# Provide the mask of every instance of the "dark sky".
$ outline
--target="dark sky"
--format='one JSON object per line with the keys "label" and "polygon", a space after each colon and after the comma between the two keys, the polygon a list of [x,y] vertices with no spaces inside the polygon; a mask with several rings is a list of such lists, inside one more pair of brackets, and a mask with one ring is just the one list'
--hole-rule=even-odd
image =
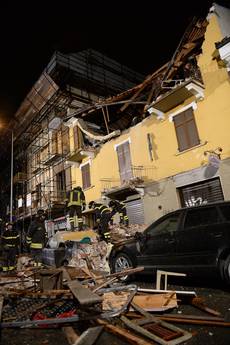
{"label": "dark sky", "polygon": [[[55,49],[66,53],[79,51],[86,48],[93,48],[140,72],[147,74],[168,60],[172,55],[185,29],[194,15],[200,16],[205,15],[213,1],[207,0],[198,0],[188,1],[184,0],[164,1],[143,0],[133,1],[126,0],[88,1],[70,0],[60,1],[13,1],[9,0],[0,5],[0,119],[10,119],[32,86],[48,63]],[[218,3],[223,4],[227,1],[220,1]]]}

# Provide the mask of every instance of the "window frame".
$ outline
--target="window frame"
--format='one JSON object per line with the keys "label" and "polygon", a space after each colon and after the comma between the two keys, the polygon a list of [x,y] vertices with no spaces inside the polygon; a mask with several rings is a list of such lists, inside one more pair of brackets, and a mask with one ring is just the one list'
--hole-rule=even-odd
{"label": "window frame", "polygon": [[[178,146],[178,151],[181,152],[188,150],[195,146],[200,145],[201,141],[200,139],[193,108],[192,106],[188,108],[173,116],[173,121],[177,140]],[[192,136],[189,130],[189,126],[192,122],[193,126],[194,124],[195,134],[194,139]],[[183,134],[185,138],[186,143],[183,146],[182,139],[182,138],[179,133],[179,128],[183,130]],[[179,124],[175,122],[177,121],[179,116],[183,116],[184,118]],[[186,118],[186,116],[188,117],[190,118]]]}
{"label": "window frame", "polygon": [[[184,231],[190,231],[190,229],[193,229],[199,227],[197,226],[204,227],[210,226],[224,222],[223,221],[223,217],[218,207],[210,205],[206,207],[201,207],[200,209],[196,208],[193,209],[192,207],[187,209],[184,215],[183,227]],[[188,214],[193,212],[197,213],[199,212],[203,212],[208,209],[212,209],[211,208],[216,210],[216,215],[217,213],[218,218],[216,222],[210,222],[210,223],[194,225],[189,227],[185,227]],[[212,211],[211,214],[213,214]]]}

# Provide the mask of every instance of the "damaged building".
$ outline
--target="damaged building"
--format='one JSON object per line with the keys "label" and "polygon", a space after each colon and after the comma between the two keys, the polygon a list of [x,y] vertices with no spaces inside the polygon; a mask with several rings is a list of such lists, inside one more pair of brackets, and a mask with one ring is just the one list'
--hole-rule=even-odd
{"label": "damaged building", "polygon": [[[17,112],[16,118],[24,118],[21,127],[15,127],[17,147],[24,144],[27,160],[23,170],[19,170],[14,181],[19,185],[21,194],[17,194],[17,216],[22,218],[35,212],[38,207],[44,208],[54,217],[63,216],[63,200],[66,190],[78,185],[82,186],[87,200],[99,200],[107,203],[108,199],[124,200],[126,204],[130,223],[147,224],[172,210],[182,207],[202,204],[230,198],[229,190],[230,156],[228,135],[230,102],[229,97],[229,61],[230,10],[214,3],[206,19],[201,20],[194,19],[185,32],[170,61],[151,74],[146,79],[128,69],[124,69],[126,84],[114,66],[110,66],[102,72],[99,58],[88,57],[88,62],[96,63],[99,74],[89,74],[92,83],[86,83],[86,65],[71,65],[72,57],[56,54]],[[86,223],[90,224],[90,212],[85,210]],[[79,62],[87,55],[89,51],[78,54]],[[66,89],[66,79],[72,81]],[[85,75],[79,77],[80,71]]]}
{"label": "damaged building", "polygon": [[104,113],[105,129],[103,138],[89,129],[84,131],[92,140],[87,150],[94,151],[86,157],[83,147],[68,159],[72,162],[72,177],[75,183],[83,186],[87,200],[102,200],[107,198],[125,200],[129,217],[131,223],[149,223],[172,210],[182,207],[190,206],[229,199],[229,142],[228,138],[229,116],[229,37],[230,31],[229,10],[214,3],[206,20],[193,20],[184,34],[171,60],[135,87],[88,108],[82,109],[68,118],[66,122],[72,132],[76,126],[82,130],[81,123],[82,119],[95,124],[95,129],[101,131],[101,124],[98,120],[101,113]]}

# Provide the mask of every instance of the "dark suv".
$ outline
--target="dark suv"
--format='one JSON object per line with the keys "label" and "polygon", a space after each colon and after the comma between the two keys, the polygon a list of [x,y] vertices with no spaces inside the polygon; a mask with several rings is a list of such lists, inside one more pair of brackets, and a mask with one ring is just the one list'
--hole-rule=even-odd
{"label": "dark suv", "polygon": [[169,271],[188,273],[186,275],[213,275],[217,273],[228,283],[230,283],[230,202],[219,202],[195,207],[179,209],[164,216],[153,223],[142,233],[137,233],[133,239],[126,241],[114,246],[110,256],[110,262],[113,272],[117,272],[126,268],[140,266],[144,266],[146,273],[152,273],[159,269]]}

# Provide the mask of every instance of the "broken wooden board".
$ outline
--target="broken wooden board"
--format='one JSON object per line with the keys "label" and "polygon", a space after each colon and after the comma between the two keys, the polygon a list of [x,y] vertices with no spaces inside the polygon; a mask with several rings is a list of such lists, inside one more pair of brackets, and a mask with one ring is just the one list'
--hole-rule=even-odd
{"label": "broken wooden board", "polygon": [[69,345],[73,345],[79,338],[79,337],[75,331],[71,326],[64,326],[66,327],[62,327],[62,331],[63,331],[68,341]]}
{"label": "broken wooden board", "polygon": [[96,327],[91,327],[89,328],[81,334],[81,336],[76,341],[73,345],[93,345],[100,335],[103,329],[103,326],[98,326]]}
{"label": "broken wooden board", "polygon": [[89,289],[83,286],[79,281],[75,280],[76,281],[69,281],[67,285],[73,294],[80,304],[81,305],[86,306],[102,302],[103,298],[98,295],[95,293],[94,293]]}
{"label": "broken wooden board", "polygon": [[106,310],[119,309],[123,307],[127,302],[129,295],[130,295],[129,292],[124,292],[116,293],[116,294],[113,292],[108,292],[103,294],[103,300],[102,307],[104,311]]}
{"label": "broken wooden board", "polygon": [[177,299],[174,297],[170,298],[171,296],[170,294],[166,293],[164,294],[158,294],[138,295],[134,296],[133,301],[134,303],[143,309],[147,311],[165,311],[165,310],[177,307]]}
{"label": "broken wooden board", "polygon": [[125,340],[128,344],[139,345],[150,345],[149,341],[142,338],[132,333],[131,333],[126,329],[124,329],[118,326],[115,326],[103,320],[97,320],[97,323],[103,325],[104,325],[104,329],[108,332],[109,332]]}

